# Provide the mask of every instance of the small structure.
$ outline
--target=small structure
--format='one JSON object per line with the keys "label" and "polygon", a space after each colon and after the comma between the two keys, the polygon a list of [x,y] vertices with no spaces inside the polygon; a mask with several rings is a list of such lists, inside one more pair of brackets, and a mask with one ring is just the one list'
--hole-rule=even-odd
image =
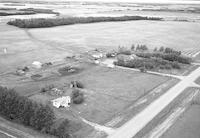
{"label": "small structure", "polygon": [[99,63],[100,65],[100,61],[99,60],[95,60],[94,63],[98,65]]}
{"label": "small structure", "polygon": [[25,71],[21,70],[22,69],[17,69],[16,71],[16,75],[23,76],[21,75],[25,75]]}
{"label": "small structure", "polygon": [[50,92],[51,95],[62,95],[63,93],[63,91],[57,88],[52,88]]}
{"label": "small structure", "polygon": [[39,69],[42,67],[42,63],[38,61],[34,61],[32,64],[33,67]]}
{"label": "small structure", "polygon": [[132,54],[129,56],[131,60],[136,59],[138,57],[134,54]]}
{"label": "small structure", "polygon": [[3,51],[4,54],[7,54],[7,48],[4,48]]}
{"label": "small structure", "polygon": [[114,68],[116,66],[113,64],[107,64],[107,67],[110,68]]}
{"label": "small structure", "polygon": [[121,54],[117,56],[117,59],[124,60],[122,61],[127,62],[135,59],[138,58],[137,56],[133,54],[131,55],[125,55]]}
{"label": "small structure", "polygon": [[53,106],[57,108],[64,107],[69,107],[71,102],[71,100],[70,96],[65,96],[52,100],[52,102]]}
{"label": "small structure", "polygon": [[92,56],[95,60],[103,58],[103,54],[101,53],[95,53],[97,54],[93,54]]}

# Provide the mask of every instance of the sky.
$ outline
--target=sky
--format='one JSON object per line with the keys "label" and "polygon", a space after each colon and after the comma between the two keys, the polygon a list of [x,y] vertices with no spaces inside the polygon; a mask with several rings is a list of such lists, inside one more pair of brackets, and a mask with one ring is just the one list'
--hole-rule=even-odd
{"label": "sky", "polygon": [[129,2],[144,3],[178,3],[193,4],[200,4],[200,0],[66,0],[69,1],[89,1],[93,2],[97,1],[108,2]]}

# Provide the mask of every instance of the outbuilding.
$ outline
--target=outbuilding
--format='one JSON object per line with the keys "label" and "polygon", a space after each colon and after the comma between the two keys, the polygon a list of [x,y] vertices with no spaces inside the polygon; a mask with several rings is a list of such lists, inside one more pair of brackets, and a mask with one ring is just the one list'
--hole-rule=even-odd
{"label": "outbuilding", "polygon": [[42,63],[38,61],[34,61],[32,64],[33,67],[38,69],[42,67]]}
{"label": "outbuilding", "polygon": [[57,108],[64,107],[69,107],[71,103],[71,99],[70,96],[62,96],[62,97],[52,100],[52,102],[53,106]]}

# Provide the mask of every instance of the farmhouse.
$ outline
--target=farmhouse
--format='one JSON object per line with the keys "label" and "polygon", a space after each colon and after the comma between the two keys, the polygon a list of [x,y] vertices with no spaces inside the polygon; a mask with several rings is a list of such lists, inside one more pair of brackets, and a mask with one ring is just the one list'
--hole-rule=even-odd
{"label": "farmhouse", "polygon": [[65,96],[52,100],[52,102],[53,106],[57,108],[64,107],[69,107],[71,102],[71,100],[70,96]]}

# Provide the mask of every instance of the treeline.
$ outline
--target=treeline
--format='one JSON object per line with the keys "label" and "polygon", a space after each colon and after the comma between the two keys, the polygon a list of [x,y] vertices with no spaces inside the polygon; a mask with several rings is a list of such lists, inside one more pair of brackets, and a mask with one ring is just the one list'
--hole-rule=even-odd
{"label": "treeline", "polygon": [[127,61],[122,58],[117,58],[119,59],[115,62],[114,63],[115,65],[127,67],[132,68],[136,68],[140,69],[143,68],[148,70],[165,69],[167,70],[172,69],[180,69],[181,67],[178,62],[172,62],[157,58],[152,59],[150,58],[151,59],[145,58],[139,59],[127,60]]}
{"label": "treeline", "polygon": [[19,9],[19,11],[24,11],[28,12],[26,11],[30,12],[34,12],[36,14],[37,13],[50,14],[55,14],[59,15],[59,13],[58,12],[54,12],[54,11],[50,9],[46,9],[34,8],[27,8],[23,9]]}
{"label": "treeline", "polygon": [[[64,131],[64,130],[68,129],[62,124],[66,124],[66,120],[58,126],[55,127],[54,122],[55,124],[55,118],[56,120],[53,110],[47,105],[39,104],[27,98],[28,97],[21,96],[12,89],[9,89],[5,87],[0,87],[0,115],[10,120],[24,125],[29,126],[44,133],[45,133],[57,136],[61,138],[68,138],[69,134]],[[60,128],[63,132],[61,133]]]}
{"label": "treeline", "polygon": [[61,18],[43,19],[45,18],[33,19],[17,19],[13,21],[9,21],[7,24],[16,26],[22,28],[38,28],[49,27],[65,25],[80,24],[90,23],[103,22],[111,22],[122,21],[139,20],[161,20],[162,18],[155,17],[151,17],[133,16],[123,16],[119,17],[75,17]]}
{"label": "treeline", "polygon": [[184,64],[190,64],[192,61],[192,59],[188,57],[184,56],[181,55],[181,51],[177,51],[171,48],[167,48],[161,47],[158,51],[156,47],[154,50],[154,52],[138,52],[135,54],[139,57],[148,58],[162,58],[162,59],[174,62],[176,62]]}
{"label": "treeline", "polygon": [[155,49],[154,47],[154,52],[159,52],[168,53],[172,54],[181,55],[181,51],[178,51],[168,47],[164,48],[166,47],[160,47],[158,50],[157,46]]}
{"label": "treeline", "polygon": [[[136,45],[138,46],[132,45],[130,49],[128,49],[124,47],[119,47],[118,50],[117,54],[127,55],[125,56],[118,56],[117,60],[115,63],[116,65],[128,67],[133,68],[137,68],[147,70],[168,69],[166,70],[173,69],[181,69],[183,63],[184,64],[191,64],[192,60],[191,58],[187,57],[181,55],[181,51],[177,51],[171,48],[163,48],[165,47],[156,48],[152,51],[149,51],[147,46],[145,45]],[[129,55],[133,55],[131,54],[133,54],[137,56],[133,58],[128,57]]]}
{"label": "treeline", "polygon": [[31,11],[27,11],[25,12],[12,12],[14,13],[10,12],[0,12],[0,16],[6,16],[19,15],[32,15],[37,13]]}

